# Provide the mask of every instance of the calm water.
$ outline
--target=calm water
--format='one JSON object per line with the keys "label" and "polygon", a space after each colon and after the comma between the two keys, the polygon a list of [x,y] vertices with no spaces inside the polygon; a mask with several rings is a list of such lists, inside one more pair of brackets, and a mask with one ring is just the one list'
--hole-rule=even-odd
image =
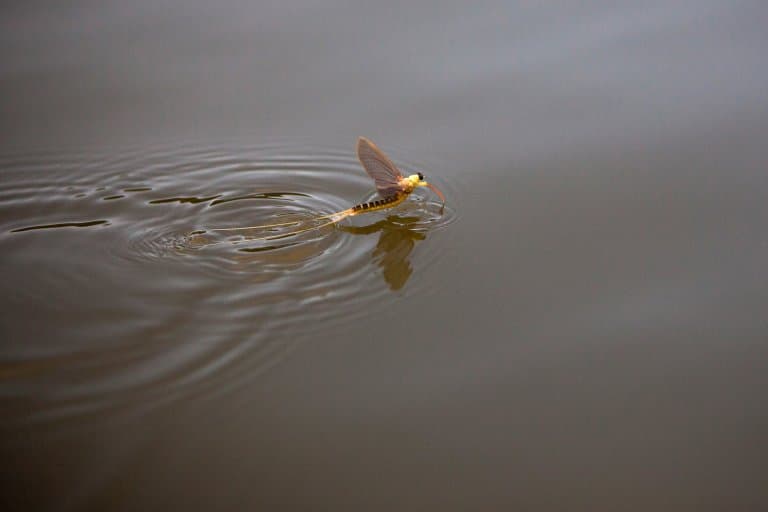
{"label": "calm water", "polygon": [[[26,4],[0,7],[0,244],[4,290],[0,320],[0,445],[3,510],[426,510],[761,510],[768,507],[768,151],[768,67],[765,63],[767,9],[759,2],[594,2],[540,6],[512,2],[294,3],[285,6],[169,1],[129,3]],[[422,171],[447,194],[445,212],[427,190],[397,209],[270,241],[209,230],[305,219],[372,198],[372,185],[353,154],[357,135],[372,137],[406,172]]]}

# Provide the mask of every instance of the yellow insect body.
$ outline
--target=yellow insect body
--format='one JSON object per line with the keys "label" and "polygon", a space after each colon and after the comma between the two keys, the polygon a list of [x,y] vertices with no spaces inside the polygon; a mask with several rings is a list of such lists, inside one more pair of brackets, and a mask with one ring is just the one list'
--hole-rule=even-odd
{"label": "yellow insect body", "polygon": [[[342,211],[317,217],[312,220],[327,220],[322,224],[284,234],[267,237],[262,239],[281,238],[294,235],[339,222],[348,217],[354,215],[392,208],[402,203],[418,187],[426,186],[435,192],[445,202],[444,197],[438,189],[424,180],[424,176],[420,173],[403,177],[397,168],[372,142],[360,136],[357,147],[358,157],[366,172],[373,178],[380,196],[377,200],[359,204]],[[230,231],[264,229],[298,224],[298,222],[287,222],[267,225],[231,228],[216,228],[211,231]]]}

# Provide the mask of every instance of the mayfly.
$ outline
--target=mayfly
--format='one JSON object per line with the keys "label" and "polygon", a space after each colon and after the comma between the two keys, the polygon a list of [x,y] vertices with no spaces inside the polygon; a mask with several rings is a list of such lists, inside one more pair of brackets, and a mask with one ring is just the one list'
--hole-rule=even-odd
{"label": "mayfly", "polygon": [[[417,187],[428,187],[439,196],[444,206],[445,199],[442,193],[433,185],[424,180],[424,175],[420,172],[405,177],[386,155],[372,142],[361,136],[357,142],[357,154],[360,162],[365,170],[375,182],[379,198],[369,202],[360,203],[341,211],[313,218],[312,221],[325,220],[325,222],[309,228],[267,237],[269,239],[291,236],[339,222],[349,217],[364,213],[392,208],[404,202]],[[211,231],[228,231],[265,229],[298,224],[297,221],[266,225],[231,228],[216,228]]]}

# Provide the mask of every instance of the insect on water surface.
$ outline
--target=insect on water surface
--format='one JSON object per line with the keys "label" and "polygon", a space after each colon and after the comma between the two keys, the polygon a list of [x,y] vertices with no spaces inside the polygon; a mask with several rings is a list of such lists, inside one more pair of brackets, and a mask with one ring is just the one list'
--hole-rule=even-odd
{"label": "insect on water surface", "polygon": [[[357,142],[357,153],[362,166],[374,181],[380,198],[372,201],[358,204],[341,211],[317,217],[312,220],[327,220],[322,224],[290,233],[280,234],[280,238],[297,234],[339,222],[351,216],[364,213],[392,208],[402,203],[417,187],[428,187],[438,195],[444,205],[445,199],[442,193],[433,185],[424,180],[424,175],[420,172],[405,177],[386,155],[372,142],[361,136]],[[253,229],[261,229],[298,224],[294,221],[283,223],[258,226],[231,228],[216,228],[211,231],[231,231]]]}

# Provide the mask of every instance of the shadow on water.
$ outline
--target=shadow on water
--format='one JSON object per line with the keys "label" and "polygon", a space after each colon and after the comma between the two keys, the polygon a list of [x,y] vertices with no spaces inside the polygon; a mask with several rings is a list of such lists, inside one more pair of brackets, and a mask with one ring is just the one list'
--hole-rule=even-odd
{"label": "shadow on water", "polygon": [[379,233],[378,243],[371,254],[372,259],[382,270],[382,276],[392,291],[401,290],[413,273],[413,267],[410,260],[410,256],[417,242],[425,240],[427,235],[424,231],[413,229],[418,223],[420,219],[414,216],[407,217],[401,216],[390,216],[385,219],[366,226],[344,226],[339,229],[354,235],[371,235],[375,233]]}
{"label": "shadow on water", "polygon": [[[337,225],[338,229],[345,233],[357,236],[368,236],[378,233],[379,237],[375,247],[370,254],[371,261],[380,268],[382,277],[392,291],[397,291],[403,288],[413,272],[410,256],[417,242],[425,240],[427,235],[422,224],[423,218],[414,215],[406,216],[394,214],[370,224],[359,226]],[[330,224],[326,222],[314,225],[312,219],[304,221],[300,220],[283,223],[288,232],[284,234],[275,228],[266,229],[262,227],[243,228],[243,234],[223,240],[218,240],[206,231],[191,232],[183,244],[185,248],[201,250],[223,245],[233,247],[240,246],[237,251],[252,255],[274,252],[260,262],[289,263],[291,258],[281,259],[280,250],[297,247],[305,243],[297,239],[302,233],[329,228]],[[238,256],[236,260],[245,265],[259,262],[253,257]],[[270,235],[264,235],[264,231],[272,231]],[[302,232],[295,235],[297,229]]]}

